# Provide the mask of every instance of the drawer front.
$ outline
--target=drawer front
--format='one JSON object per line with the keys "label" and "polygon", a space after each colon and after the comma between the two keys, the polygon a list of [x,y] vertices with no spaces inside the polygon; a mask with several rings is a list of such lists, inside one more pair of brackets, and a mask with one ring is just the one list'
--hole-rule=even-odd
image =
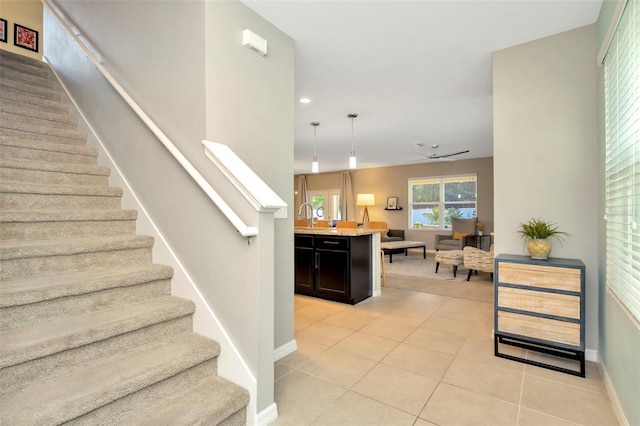
{"label": "drawer front", "polygon": [[316,237],[315,247],[316,249],[339,250],[349,250],[349,238],[345,237],[323,237]]}
{"label": "drawer front", "polygon": [[578,296],[527,290],[500,286],[498,289],[498,306],[508,308],[574,319],[580,319],[580,297]]}
{"label": "drawer front", "polygon": [[522,264],[518,264],[506,262],[498,262],[498,279],[500,283],[516,284],[536,287],[577,292],[581,292],[581,270],[576,268],[556,267]]}
{"label": "drawer front", "polygon": [[554,343],[560,343],[577,347],[581,347],[580,334],[580,324],[574,323],[570,323],[556,320],[525,315],[507,312],[499,311],[497,328],[498,332],[503,332],[521,336],[534,338]]}
{"label": "drawer front", "polygon": [[312,248],[313,246],[313,236],[309,235],[295,235],[294,241],[295,247],[299,247]]}

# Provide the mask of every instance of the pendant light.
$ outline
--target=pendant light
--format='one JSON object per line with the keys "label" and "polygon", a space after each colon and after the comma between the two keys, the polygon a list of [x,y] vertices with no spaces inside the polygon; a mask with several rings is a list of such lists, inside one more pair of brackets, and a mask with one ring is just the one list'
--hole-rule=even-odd
{"label": "pendant light", "polygon": [[354,113],[349,113],[347,117],[351,119],[352,129],[352,143],[349,161],[349,166],[352,170],[356,168],[356,157],[354,145],[354,119],[358,117],[358,114]]}
{"label": "pendant light", "polygon": [[310,125],[313,126],[314,130],[314,152],[312,166],[312,173],[318,173],[319,171],[319,165],[318,163],[316,150],[317,142],[316,132],[317,128],[320,124],[319,122],[311,122]]}

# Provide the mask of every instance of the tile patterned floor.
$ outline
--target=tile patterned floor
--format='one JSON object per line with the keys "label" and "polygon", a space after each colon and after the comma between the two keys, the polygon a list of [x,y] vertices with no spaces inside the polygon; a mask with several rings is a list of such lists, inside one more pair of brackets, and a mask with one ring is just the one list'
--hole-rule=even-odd
{"label": "tile patterned floor", "polygon": [[[280,417],[273,424],[278,426],[333,425],[379,425],[383,426],[404,425],[422,426],[435,425],[511,425],[515,426],[568,425],[618,426],[597,365],[588,362],[586,379],[499,358],[493,356],[492,325],[492,304],[488,303],[384,287],[382,296],[370,299],[353,306],[295,295],[295,326],[298,351],[275,363],[275,397]],[[509,352],[520,356],[541,357],[516,348],[509,348]]]}

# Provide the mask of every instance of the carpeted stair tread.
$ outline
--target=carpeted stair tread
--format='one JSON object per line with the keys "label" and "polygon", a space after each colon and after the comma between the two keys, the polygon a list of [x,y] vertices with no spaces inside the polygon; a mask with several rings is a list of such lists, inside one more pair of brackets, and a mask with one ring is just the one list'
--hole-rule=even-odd
{"label": "carpeted stair tread", "polygon": [[14,135],[10,136],[2,135],[0,138],[0,158],[25,160],[43,163],[63,163],[76,164],[97,165],[97,150],[85,146],[72,144],[64,143],[59,140],[33,140],[27,139]]}
{"label": "carpeted stair tread", "polygon": [[44,79],[52,80],[52,74],[50,69],[37,66],[34,66],[33,64],[21,62],[0,57],[0,78],[4,78],[3,75],[6,70],[11,70],[16,71],[27,74],[40,77]]}
{"label": "carpeted stair tread", "polygon": [[5,50],[0,50],[0,64],[4,65],[13,62],[20,63],[28,66],[37,68],[42,69],[49,70],[49,65],[41,60],[36,59],[12,52]]}
{"label": "carpeted stair tread", "polygon": [[5,134],[11,131],[16,132],[23,132],[32,135],[46,135],[50,137],[63,138],[69,140],[75,140],[79,143],[86,143],[87,138],[87,134],[74,129],[66,129],[40,124],[35,124],[29,119],[11,114],[2,113],[0,116],[0,127],[6,130]]}
{"label": "carpeted stair tread", "polygon": [[47,185],[35,183],[17,182],[0,182],[0,193],[33,194],[60,195],[100,196],[107,197],[118,197],[122,196],[123,192],[122,188],[106,186],[78,185]]}
{"label": "carpeted stair tread", "polygon": [[[0,181],[34,183],[47,182],[48,184],[63,185],[91,185],[96,186],[100,185],[105,186],[109,186],[109,176],[93,173],[83,173],[84,170],[68,170],[64,171],[56,170],[54,166],[52,170],[42,170],[45,168],[38,168],[38,163],[27,159],[36,167],[32,168],[24,167],[24,164],[20,164],[18,168],[16,164],[4,166],[0,165]],[[64,164],[74,164],[72,163],[61,163]]]}
{"label": "carpeted stair tread", "polygon": [[118,236],[78,238],[74,238],[59,240],[40,240],[36,241],[8,240],[3,241],[0,247],[0,260],[21,259],[28,258],[52,256],[65,256],[86,253],[93,253],[103,251],[123,250],[152,247],[154,240],[152,236],[128,235],[120,235]]}
{"label": "carpeted stair tread", "polygon": [[0,127],[0,137],[9,137],[23,139],[23,140],[40,141],[47,143],[51,143],[75,145],[86,145],[87,141],[87,137],[79,132],[76,136],[72,137],[39,132],[36,130],[43,130],[41,129],[35,129],[35,132],[9,128],[5,127]]}
{"label": "carpeted stair tread", "polygon": [[0,146],[10,146],[31,149],[80,155],[84,155],[97,157],[98,153],[97,148],[89,147],[85,145],[74,145],[70,144],[46,142],[35,140],[9,136],[0,136]]}
{"label": "carpeted stair tread", "polygon": [[192,314],[195,309],[193,302],[171,296],[167,296],[136,303],[125,304],[107,309],[69,316],[2,331],[0,335],[2,342],[0,349],[0,368],[14,365],[99,341],[121,334],[130,332],[162,322]]}
{"label": "carpeted stair tread", "polygon": [[15,70],[9,67],[3,67],[1,75],[3,79],[6,79],[31,85],[45,88],[55,90],[59,88],[59,86],[57,82],[46,77],[41,76],[23,72],[18,70]]}
{"label": "carpeted stair tread", "polygon": [[71,106],[63,100],[54,100],[33,96],[28,93],[23,92],[11,87],[2,87],[0,91],[0,99],[14,102],[25,105],[33,109],[37,109],[51,113],[64,113],[68,114],[71,109]]}
{"label": "carpeted stair tread", "polygon": [[29,84],[19,81],[15,81],[7,79],[2,79],[0,82],[0,90],[14,90],[12,91],[23,93],[29,96],[55,101],[61,101],[63,94],[60,90],[56,90]]}
{"label": "carpeted stair tread", "polygon": [[81,272],[44,277],[38,277],[26,279],[3,281],[3,285],[0,289],[0,307],[17,306],[65,297],[89,293],[117,287],[124,287],[147,282],[173,278],[173,269],[169,266],[154,264],[145,264],[106,270]]}
{"label": "carpeted stair tread", "polygon": [[[10,57],[0,53],[0,78],[3,78],[5,70],[12,70],[50,80],[52,79],[52,75],[51,71],[46,64],[42,64],[41,61],[27,62],[20,60],[20,58]],[[42,68],[41,64],[46,66]],[[23,56],[21,55],[13,55],[16,56]],[[1,51],[4,53],[7,51]]]}
{"label": "carpeted stair tread", "polygon": [[131,210],[115,209],[113,210],[0,210],[0,223],[7,222],[41,222],[92,221],[115,220],[135,220],[137,217],[137,210]]}
{"label": "carpeted stair tread", "polygon": [[63,210],[46,209],[38,210],[0,210],[0,244],[5,241],[18,240],[26,241],[47,240],[125,235],[134,235],[136,230],[137,211],[117,209],[99,210],[95,209]]}
{"label": "carpeted stair tread", "polygon": [[46,112],[36,107],[31,105],[10,100],[5,100],[0,103],[0,111],[13,114],[20,115],[27,117],[38,118],[42,120],[47,120],[53,122],[64,123],[77,126],[78,122],[77,117],[71,116],[67,113],[62,112],[58,113],[52,112]]}
{"label": "carpeted stair tread", "polygon": [[50,120],[47,118],[22,114],[22,112],[15,112],[1,111],[0,109],[0,126],[7,128],[28,131],[33,128],[45,128],[57,131],[76,131],[78,126],[74,121],[62,121]]}
{"label": "carpeted stair tread", "polygon": [[75,370],[66,375],[43,381],[19,391],[2,400],[2,424],[59,424],[73,419],[126,396],[141,391],[157,382],[169,379],[186,370],[216,357],[219,352],[219,347],[215,342],[194,334],[186,334],[180,338],[164,343],[144,346],[134,351],[101,360],[93,365]]}
{"label": "carpeted stair tread", "polygon": [[9,158],[9,159],[0,157],[0,168],[13,169],[18,169],[32,171],[37,171],[54,172],[72,174],[94,175],[97,176],[110,176],[110,169],[107,167],[88,164],[62,163],[48,163],[30,160]]}
{"label": "carpeted stair tread", "polygon": [[[156,405],[140,411],[126,419],[127,423],[142,426],[146,425],[151,426],[192,425],[199,424],[216,425],[241,409],[249,402],[249,395],[246,390],[227,380],[218,376],[209,378],[199,385],[170,399],[161,401]],[[187,405],[190,410],[184,410]]]}

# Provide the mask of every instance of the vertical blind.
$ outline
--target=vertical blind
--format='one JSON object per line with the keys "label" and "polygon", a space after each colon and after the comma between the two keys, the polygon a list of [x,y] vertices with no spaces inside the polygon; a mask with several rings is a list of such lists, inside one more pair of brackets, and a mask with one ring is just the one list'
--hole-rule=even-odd
{"label": "vertical blind", "polygon": [[606,170],[606,284],[636,320],[640,321],[640,13],[639,0],[628,0],[604,60],[605,74]]}

